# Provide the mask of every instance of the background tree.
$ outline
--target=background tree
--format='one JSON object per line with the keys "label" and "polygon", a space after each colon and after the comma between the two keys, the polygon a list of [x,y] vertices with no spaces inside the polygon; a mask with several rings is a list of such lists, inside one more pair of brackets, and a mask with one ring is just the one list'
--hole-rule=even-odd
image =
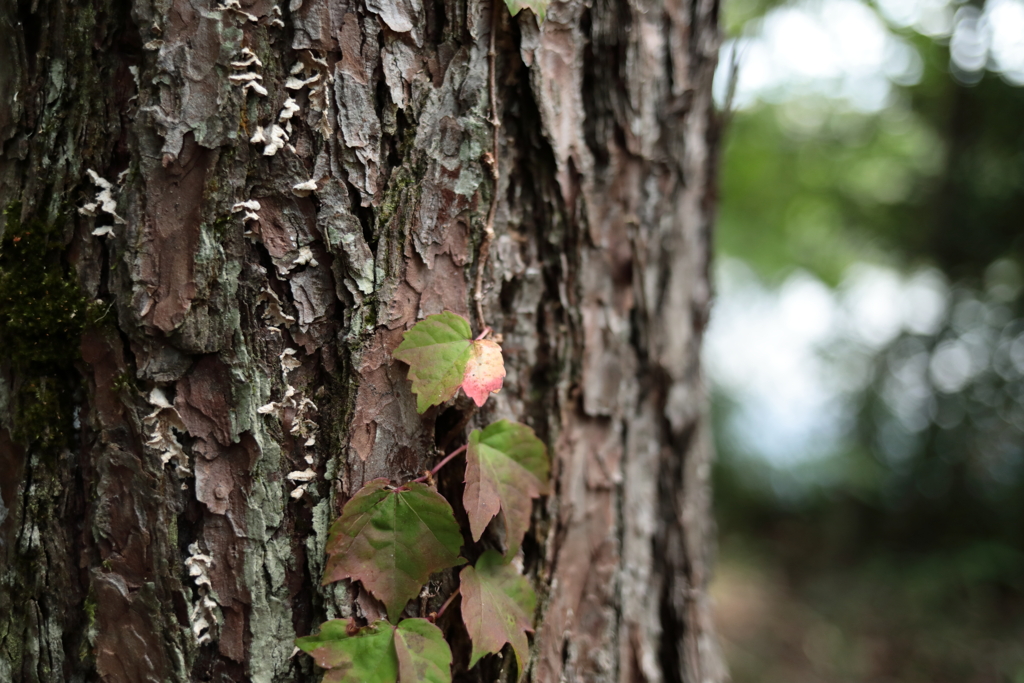
{"label": "background tree", "polygon": [[[786,371],[786,385],[824,387],[830,402],[801,407],[801,418],[815,430],[809,449],[766,457],[756,447],[780,438],[779,430],[762,429],[750,440],[751,408],[737,387],[757,385],[758,378],[741,373],[741,384],[718,385],[716,498],[722,537],[723,594],[723,629],[735,681],[1012,681],[1024,677],[1024,547],[1020,533],[1024,492],[1024,291],[1021,216],[1024,205],[1020,112],[1024,106],[1024,58],[1020,41],[1024,4],[1014,0],[955,2],[733,0],[731,29],[750,37],[745,54],[753,58],[754,44],[787,22],[848,37],[859,53],[845,72],[883,85],[881,98],[853,101],[843,74],[827,73],[814,85],[797,77],[746,101],[733,118],[723,163],[719,255],[747,278],[738,298],[775,301],[776,330],[791,320],[822,330],[811,349]],[[781,364],[765,346],[771,335],[762,331],[756,349],[758,365]],[[723,286],[718,311],[725,312],[735,300]],[[751,303],[741,314],[749,320],[766,314]],[[786,403],[783,386],[770,399],[777,405]],[[740,69],[758,70],[749,58]]]}
{"label": "background tree", "polygon": [[[718,45],[715,1],[553,3],[545,20],[478,2],[369,1],[79,2],[45,0],[0,4],[0,202],[6,210],[0,259],[0,681],[314,681],[312,661],[293,654],[293,640],[329,617],[373,618],[381,609],[369,594],[343,583],[321,588],[327,527],[351,493],[373,477],[410,478],[465,439],[466,428],[506,416],[530,424],[552,450],[554,493],[536,505],[521,563],[540,594],[530,674],[535,681],[712,681],[722,679],[704,588],[707,580],[709,448],[697,355],[709,301],[707,272],[716,136],[710,92]],[[502,335],[508,373],[504,390],[479,413],[465,397],[419,416],[403,365],[391,359],[406,327],[444,309],[478,319]],[[461,680],[492,680],[509,666],[494,656],[466,674],[470,648],[458,620],[445,619]],[[438,574],[408,614],[435,611],[455,587],[452,573]],[[442,474],[441,491],[458,492],[460,477]],[[487,534],[468,554],[501,544]]]}

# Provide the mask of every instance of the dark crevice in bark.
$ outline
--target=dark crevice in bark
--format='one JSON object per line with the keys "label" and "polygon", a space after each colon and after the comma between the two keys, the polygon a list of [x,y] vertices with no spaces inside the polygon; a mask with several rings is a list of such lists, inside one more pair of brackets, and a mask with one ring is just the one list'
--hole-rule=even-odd
{"label": "dark crevice in bark", "polygon": [[17,0],[17,18],[23,42],[28,67],[27,80],[33,80],[36,73],[37,56],[43,39],[44,19],[37,7],[38,0]]}
{"label": "dark crevice in bark", "polygon": [[601,176],[612,161],[610,154],[612,147],[609,143],[614,139],[620,150],[628,149],[620,122],[628,119],[628,93],[625,75],[632,18],[629,6],[623,3],[598,0],[595,7],[586,7],[581,14],[580,29],[584,37],[583,79],[584,135],[589,149],[594,158],[596,175]]}
{"label": "dark crevice in bark", "polygon": [[[556,350],[560,331],[550,327],[564,321],[565,315],[559,303],[559,287],[563,276],[560,245],[552,242],[549,227],[563,222],[564,210],[559,201],[554,207],[547,199],[559,196],[555,174],[556,162],[549,143],[540,133],[542,129],[541,116],[530,85],[529,74],[521,59],[512,59],[505,89],[500,96],[505,108],[504,128],[507,135],[523,142],[516,147],[505,200],[511,205],[520,204],[524,209],[523,224],[518,227],[526,233],[522,236],[537,246],[545,293],[535,312],[538,356],[535,364],[530,369],[529,385],[532,390],[531,400],[527,402],[526,421],[545,442],[550,443],[553,432],[551,422],[557,415],[556,387],[561,369]],[[510,325],[516,322],[515,312],[511,310],[517,290],[523,285],[521,279],[514,279],[502,284],[500,300]],[[519,54],[521,37],[518,24],[511,21],[510,37],[513,43],[515,54]]]}
{"label": "dark crevice in bark", "polygon": [[[657,508],[659,519],[660,537],[655,537],[654,553],[663,582],[660,600],[660,618],[662,631],[658,654],[667,683],[693,683],[685,678],[686,664],[682,659],[684,638],[688,624],[686,607],[692,599],[691,593],[696,587],[687,580],[689,576],[680,508],[684,483],[683,469],[687,454],[691,453],[698,425],[693,421],[675,436],[666,420],[662,425],[665,441],[671,450],[669,456],[660,458],[661,467],[659,479]],[[661,393],[657,405],[664,405],[665,393]]]}
{"label": "dark crevice in bark", "polygon": [[297,502],[290,506],[295,512],[293,527],[289,531],[293,541],[291,545],[296,559],[295,568],[288,571],[288,579],[293,609],[291,622],[296,633],[312,633],[319,600],[313,587],[319,584],[320,578],[310,573],[304,545],[302,541],[314,532],[312,510],[309,504]]}
{"label": "dark crevice in bark", "polygon": [[366,242],[372,254],[376,255],[378,251],[378,242],[381,237],[382,226],[377,225],[377,211],[371,206],[364,207],[361,203],[362,199],[358,189],[346,179],[344,183],[348,192],[353,213],[361,224],[363,238]]}
{"label": "dark crevice in bark", "polygon": [[71,581],[75,588],[75,609],[64,615],[66,622],[62,635],[63,651],[68,658],[68,662],[65,668],[65,676],[76,670],[81,670],[82,660],[88,657],[87,636],[83,627],[88,616],[83,608],[88,589],[88,576],[84,568],[76,567],[73,558],[81,557],[87,548],[86,505],[83,494],[86,489],[80,461],[83,451],[75,449],[79,452],[68,451],[65,475],[69,481],[63,492],[63,527],[69,531],[68,555],[69,563],[67,570]]}
{"label": "dark crevice in bark", "polygon": [[440,458],[461,444],[456,443],[464,439],[465,431],[476,411],[471,405],[463,405],[461,401],[457,401],[455,405],[450,406],[441,411],[435,421],[434,431],[437,452]]}

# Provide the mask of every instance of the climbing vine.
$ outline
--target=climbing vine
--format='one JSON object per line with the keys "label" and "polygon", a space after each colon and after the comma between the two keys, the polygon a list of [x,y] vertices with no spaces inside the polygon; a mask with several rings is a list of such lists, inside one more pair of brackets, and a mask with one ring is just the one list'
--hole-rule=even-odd
{"label": "climbing vine", "polygon": [[[385,606],[387,617],[360,628],[353,619],[326,621],[317,635],[297,639],[296,644],[328,672],[324,680],[330,683],[450,683],[452,654],[435,621],[461,592],[461,616],[472,643],[471,668],[485,655],[500,652],[506,643],[512,646],[521,679],[524,671],[536,597],[530,584],[511,563],[529,527],[532,499],[548,493],[550,465],[546,447],[528,426],[503,419],[471,432],[466,445],[452,451],[424,476],[401,485],[386,479],[373,479],[354,494],[329,530],[324,584],[347,579],[357,581]],[[467,319],[445,311],[422,320],[407,331],[393,357],[407,363],[419,413],[453,398],[460,388],[481,407],[491,393],[500,390],[505,372],[499,344],[487,338],[489,327],[474,339]],[[466,456],[463,503],[474,543],[501,511],[504,522],[505,554],[486,549],[472,566],[462,567],[459,587],[437,613],[425,618],[400,618],[405,607],[418,594],[434,572],[467,564],[460,554],[465,539],[449,503],[433,486],[433,475],[463,452]]]}
{"label": "climbing vine", "polygon": [[[321,625],[319,634],[296,639],[296,644],[326,670],[325,683],[451,683],[452,652],[435,622],[461,593],[461,616],[472,644],[471,669],[483,656],[500,652],[506,644],[512,645],[520,681],[524,672],[537,595],[512,562],[529,527],[533,499],[549,493],[550,463],[545,445],[527,425],[501,419],[482,430],[472,430],[467,444],[449,453],[431,470],[416,480],[399,485],[383,478],[367,482],[346,504],[329,531],[324,584],[347,579],[357,581],[385,606],[387,617],[361,627],[352,619],[335,619]],[[478,321],[483,330],[474,339],[469,321],[449,311],[427,317],[405,332],[393,358],[409,364],[409,377],[419,413],[452,399],[460,389],[479,406],[502,387],[505,370],[499,343],[490,340],[482,309],[482,277],[492,239],[500,172],[495,66],[495,38],[499,24],[498,4],[494,6],[488,56],[490,115],[493,132],[491,166],[494,187],[480,248],[474,294]],[[460,571],[460,585],[436,614],[423,618],[400,619],[406,604],[419,593],[434,572],[467,564],[460,554],[465,541],[450,504],[433,486],[433,475],[462,452],[466,459],[463,502],[474,543],[501,511],[504,522],[505,554],[489,549]],[[543,22],[549,0],[504,0],[512,16],[527,7]]]}

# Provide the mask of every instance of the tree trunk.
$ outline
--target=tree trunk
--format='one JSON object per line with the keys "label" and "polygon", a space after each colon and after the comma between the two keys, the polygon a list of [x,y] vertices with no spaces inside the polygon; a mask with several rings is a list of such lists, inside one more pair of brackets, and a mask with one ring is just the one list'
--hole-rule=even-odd
{"label": "tree trunk", "polygon": [[[292,643],[327,618],[378,615],[380,606],[356,585],[321,585],[327,527],[351,493],[376,476],[406,481],[466,438],[466,429],[504,416],[530,424],[552,450],[555,493],[536,505],[521,559],[540,596],[529,676],[536,681],[722,681],[705,589],[709,552],[709,444],[697,354],[709,304],[708,263],[716,137],[710,91],[718,44],[716,0],[568,0],[551,5],[545,22],[476,0],[294,0],[280,7],[269,0],[7,0],[0,5],[0,201],[5,209],[0,271],[0,682],[313,681],[320,675]],[[482,314],[502,339],[508,372],[504,389],[479,411],[465,398],[418,416],[404,366],[390,358],[404,330],[423,316],[449,309],[475,320],[476,273],[482,268]],[[490,657],[468,673],[466,635],[456,618],[440,622],[453,642],[456,681],[508,680],[511,658]],[[435,611],[456,585],[451,571],[439,574],[408,613]],[[488,56],[493,25],[499,150],[492,151]],[[450,467],[437,484],[456,501],[462,477]],[[494,244],[481,250],[495,192]]]}

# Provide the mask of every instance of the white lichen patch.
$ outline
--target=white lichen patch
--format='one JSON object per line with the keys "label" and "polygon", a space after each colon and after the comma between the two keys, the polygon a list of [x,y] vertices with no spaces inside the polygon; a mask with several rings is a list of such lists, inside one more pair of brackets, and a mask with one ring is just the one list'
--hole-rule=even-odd
{"label": "white lichen patch", "polygon": [[269,25],[284,28],[285,25],[282,19],[282,12],[280,6],[275,4],[271,10],[271,14],[272,18],[269,22]]}
{"label": "white lichen patch", "polygon": [[212,556],[200,552],[197,543],[192,543],[189,547],[190,556],[184,561],[189,574],[193,579],[197,587],[211,588],[212,584],[208,572],[213,566],[214,562]]}
{"label": "white lichen patch", "polygon": [[[125,220],[116,213],[116,201],[113,195],[114,185],[100,176],[92,169],[87,169],[91,181],[98,189],[93,200],[88,202],[78,209],[81,215],[96,217],[103,215],[109,216],[116,224],[125,224]],[[98,226],[91,233],[96,236],[105,237],[113,234],[113,226]]]}
{"label": "white lichen patch", "polygon": [[[284,349],[279,356],[282,381],[285,386],[285,392],[280,400],[270,402],[256,409],[259,414],[273,415],[282,420],[291,415],[291,425],[289,433],[303,440],[305,448],[315,446],[318,426],[311,418],[312,414],[318,411],[316,404],[308,398],[300,397],[298,390],[290,383],[289,374],[302,366],[297,350],[289,347]],[[286,479],[298,485],[290,494],[293,499],[299,499],[306,491],[306,486],[318,476],[312,468],[314,461],[312,454],[307,454],[304,459],[309,466],[304,470],[296,470],[286,475]],[[281,305],[279,299],[269,290],[264,290],[265,294],[261,293],[261,299],[271,304]]]}
{"label": "white lichen patch", "polygon": [[310,246],[303,246],[295,249],[296,245],[293,237],[292,244],[293,250],[282,257],[273,259],[276,266],[279,278],[283,279],[297,267],[303,265],[308,265],[315,268],[319,266]]}
{"label": "white lichen patch", "polygon": [[295,323],[296,319],[292,316],[285,313],[282,308],[282,303],[277,294],[268,288],[264,288],[258,297],[258,301],[267,303],[267,308],[263,314],[264,319],[270,322],[272,327],[276,327],[282,325],[287,326]]}
{"label": "white lichen patch", "polygon": [[330,107],[330,94],[329,87],[333,80],[333,75],[326,60],[318,56],[310,50],[299,52],[300,60],[293,65],[290,71],[290,75],[285,84],[286,89],[296,91],[308,88],[309,105],[312,112],[318,115],[311,118],[309,123],[326,138],[334,134],[330,116],[328,114]]}
{"label": "white lichen patch", "polygon": [[314,480],[317,475],[310,467],[301,471],[294,471],[285,476],[289,481],[306,482]]}
{"label": "white lichen patch", "polygon": [[262,96],[267,96],[268,92],[264,86],[259,82],[263,80],[260,74],[253,72],[246,72],[242,73],[229,75],[228,80],[234,84],[242,86],[244,92],[250,89],[253,90]]}
{"label": "white lichen patch", "polygon": [[287,383],[287,375],[293,370],[301,367],[301,362],[294,356],[297,352],[296,349],[290,348],[285,348],[279,356],[282,370],[282,379]]}
{"label": "white lichen patch", "polygon": [[[317,473],[308,467],[304,470],[297,470],[289,473],[286,478],[294,483],[298,484],[295,489],[291,492],[290,497],[296,500],[300,499],[306,492],[309,483],[316,479]],[[312,460],[307,456],[307,461]]]}
{"label": "white lichen patch", "polygon": [[[250,48],[243,48],[241,52],[241,58],[231,62],[232,68],[243,73],[229,74],[228,79],[231,83],[242,86],[243,94],[251,90],[264,97],[268,96],[268,91],[262,84],[262,75],[252,69],[259,67],[263,68],[263,63]],[[244,12],[231,4],[237,5],[237,1],[230,1],[226,3],[227,7],[221,6],[216,9],[230,9],[239,12],[251,18],[252,21],[257,21],[255,17]]]}
{"label": "white lichen patch", "polygon": [[214,626],[220,623],[218,612],[219,606],[211,595],[212,585],[209,575],[209,571],[214,565],[214,560],[210,555],[201,553],[197,542],[189,545],[189,556],[185,561],[185,565],[196,586],[199,595],[190,612],[190,621],[193,634],[200,645],[212,642],[212,630]]}
{"label": "white lichen patch", "polygon": [[222,3],[214,7],[214,11],[230,11],[242,16],[252,23],[257,23],[260,18],[242,9],[239,0],[225,0]]}
{"label": "white lichen patch", "polygon": [[[259,222],[259,215],[255,212],[260,210],[261,206],[259,202],[251,199],[251,200],[236,203],[232,208],[232,213],[244,211],[243,224],[253,221]],[[245,230],[244,235],[248,236],[252,235],[251,231]]]}
{"label": "white lichen patch", "polygon": [[300,111],[300,108],[295,99],[288,97],[284,103],[282,109],[279,114],[279,121],[284,121],[292,118],[294,114]]}
{"label": "white lichen patch", "polygon": [[263,151],[263,156],[274,156],[279,150],[283,148],[288,141],[289,137],[284,129],[275,123],[270,128],[270,137]]}
{"label": "white lichen patch", "polygon": [[231,62],[231,66],[236,69],[246,69],[254,65],[258,67],[263,67],[263,63],[253,51],[247,47],[242,49],[241,53],[243,57],[241,60]]}
{"label": "white lichen patch", "polygon": [[235,213],[245,210],[253,211],[253,212],[261,210],[261,205],[257,200],[252,199],[234,204],[231,211]]}
{"label": "white lichen patch", "polygon": [[155,409],[143,418],[142,423],[148,430],[145,446],[160,458],[162,465],[173,464],[178,475],[182,478],[192,476],[189,459],[177,437],[177,433],[185,434],[187,431],[178,412],[170,403],[161,388],[155,386],[146,398]]}
{"label": "white lichen patch", "polygon": [[317,267],[319,265],[313,255],[311,248],[308,246],[304,246],[299,249],[299,254],[293,263],[293,265],[304,265],[308,264],[313,267]]}
{"label": "white lichen patch", "polygon": [[294,397],[297,393],[295,388],[289,385],[286,389],[281,401],[272,401],[257,408],[257,412],[261,414],[274,414],[281,418],[285,408],[293,408],[297,407]]}
{"label": "white lichen patch", "polygon": [[317,424],[308,418],[311,413],[317,411],[317,407],[312,401],[307,398],[303,398],[299,403],[299,407],[297,411],[290,430],[289,430],[292,435],[305,439],[305,445],[310,446],[315,445],[315,437],[317,428]]}
{"label": "white lichen patch", "polygon": [[[300,90],[305,87],[310,86],[320,81],[321,76],[319,73],[315,73],[308,78],[304,79],[299,78],[293,75],[286,80],[284,87],[290,90]],[[296,65],[302,70],[302,66],[301,63]]]}
{"label": "white lichen patch", "polygon": [[245,83],[256,80],[262,80],[262,76],[254,72],[246,72],[242,73],[228,75],[228,80],[236,85]]}

